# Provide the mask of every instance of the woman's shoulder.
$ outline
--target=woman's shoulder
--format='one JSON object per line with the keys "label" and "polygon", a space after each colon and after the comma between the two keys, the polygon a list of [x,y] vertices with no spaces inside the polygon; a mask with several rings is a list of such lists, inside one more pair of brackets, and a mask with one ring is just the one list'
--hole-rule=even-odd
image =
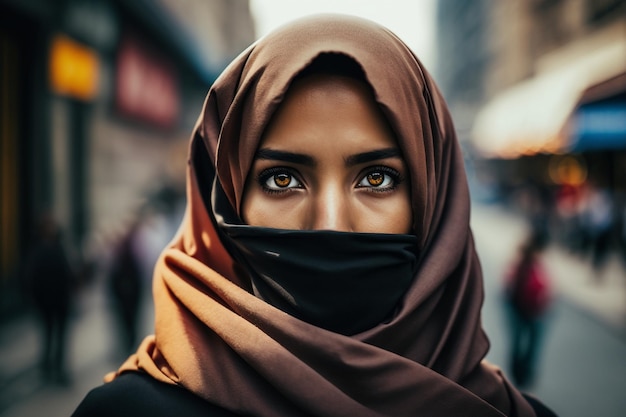
{"label": "woman's shoulder", "polygon": [[523,393],[524,398],[529,402],[538,417],[559,417],[555,413],[539,400],[532,395],[527,393]]}
{"label": "woman's shoulder", "polygon": [[71,417],[102,417],[106,416],[133,417],[149,416],[154,417],[181,415],[192,417],[196,416],[213,417],[237,417],[233,413],[206,401],[181,387],[160,382],[143,373],[137,372],[126,372],[111,382],[92,389],[82,401]]}

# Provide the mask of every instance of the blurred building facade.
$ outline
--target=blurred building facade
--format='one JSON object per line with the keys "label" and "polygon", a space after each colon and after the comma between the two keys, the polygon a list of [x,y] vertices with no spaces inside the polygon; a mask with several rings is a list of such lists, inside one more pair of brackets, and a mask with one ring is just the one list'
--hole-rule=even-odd
{"label": "blurred building facade", "polygon": [[90,245],[123,227],[140,208],[156,196],[183,197],[187,142],[210,85],[227,63],[254,40],[254,25],[247,0],[129,0],[0,0],[1,101],[0,106],[1,146],[0,313],[16,309],[20,302],[20,264],[29,245],[35,217],[44,210],[51,210],[64,229],[66,240],[79,260]]}
{"label": "blurred building facade", "polygon": [[[489,34],[486,39],[489,61],[485,74],[485,97],[473,128],[473,141],[481,153],[488,156],[509,158],[544,153],[576,152],[600,147],[618,149],[625,146],[620,124],[613,124],[615,114],[609,111],[604,113],[605,129],[601,133],[585,123],[591,103],[615,99],[624,94],[626,66],[626,3],[616,0],[533,0],[529,1],[492,2],[488,8],[487,29]],[[622,107],[617,103],[613,109]]]}
{"label": "blurred building facade", "polygon": [[[472,156],[470,177],[490,189],[489,196],[506,202],[515,198],[518,190],[530,184],[541,191],[541,198],[551,211],[545,216],[556,216],[558,226],[564,226],[563,217],[568,217],[579,228],[589,227],[596,216],[610,219],[612,231],[626,253],[626,2],[618,0],[484,0],[473,2],[438,0],[438,65],[436,73],[457,123],[464,148]],[[609,196],[610,204],[599,210],[594,210],[591,196],[598,190]]]}
{"label": "blurred building facade", "polygon": [[469,140],[473,123],[480,105],[486,97],[486,82],[487,72],[491,57],[488,47],[489,8],[491,4],[489,0],[462,1],[456,0],[437,0],[436,23],[436,38],[435,43],[437,52],[436,67],[433,72],[439,86],[445,96],[454,119],[457,132],[461,141]]}

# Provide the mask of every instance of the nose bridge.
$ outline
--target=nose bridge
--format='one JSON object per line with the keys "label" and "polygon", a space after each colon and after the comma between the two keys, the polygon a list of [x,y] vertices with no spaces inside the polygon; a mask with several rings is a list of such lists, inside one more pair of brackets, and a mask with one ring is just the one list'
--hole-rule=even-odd
{"label": "nose bridge", "polygon": [[312,216],[313,220],[312,229],[317,230],[325,230],[350,231],[349,206],[349,197],[340,182],[331,181],[327,181],[320,188],[316,194],[315,200],[312,208],[313,210]]}

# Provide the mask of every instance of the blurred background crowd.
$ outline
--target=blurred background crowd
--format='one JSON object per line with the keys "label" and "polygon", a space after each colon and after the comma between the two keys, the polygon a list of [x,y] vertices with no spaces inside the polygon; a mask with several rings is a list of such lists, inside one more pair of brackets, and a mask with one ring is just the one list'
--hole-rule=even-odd
{"label": "blurred background crowd", "polygon": [[[278,23],[311,12],[337,11],[372,18],[396,31],[414,49],[438,82],[450,107],[464,152],[473,203],[473,226],[486,278],[485,326],[492,339],[493,359],[509,373],[505,325],[496,319],[503,311],[498,302],[506,268],[528,231],[540,232],[546,241],[545,255],[556,296],[564,294],[593,320],[594,331],[575,326],[570,332],[606,331],[607,343],[587,349],[588,360],[597,361],[605,348],[608,374],[601,376],[609,387],[626,382],[626,33],[626,3],[622,0],[459,0],[292,2],[273,0],[0,0],[0,415],[26,415],[22,405],[30,399],[70,410],[87,390],[134,348],[151,329],[150,283],[153,265],[160,251],[175,233],[185,208],[185,170],[188,139],[211,83],[232,58]],[[559,412],[567,405],[553,384],[574,384],[560,367],[551,380],[544,356],[542,380],[528,384]],[[626,409],[625,400],[609,397],[608,410]],[[544,336],[545,355],[550,356],[550,339]],[[556,333],[557,319],[545,327]],[[563,340],[556,351],[569,346]]]}

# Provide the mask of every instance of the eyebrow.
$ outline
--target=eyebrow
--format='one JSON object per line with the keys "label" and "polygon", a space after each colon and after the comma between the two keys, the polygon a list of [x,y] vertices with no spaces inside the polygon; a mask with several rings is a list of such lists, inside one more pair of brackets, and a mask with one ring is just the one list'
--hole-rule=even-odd
{"label": "eyebrow", "polygon": [[270,149],[265,148],[257,151],[255,155],[255,159],[268,160],[275,160],[297,164],[301,165],[312,166],[316,166],[316,161],[311,156],[303,154],[289,152]]}
{"label": "eyebrow", "polygon": [[361,153],[349,156],[346,159],[346,165],[351,166],[357,165],[374,161],[383,159],[392,158],[401,158],[401,154],[398,148],[386,148],[384,149],[376,150],[368,152]]}
{"label": "eyebrow", "polygon": [[[260,160],[273,160],[286,162],[313,167],[317,165],[315,159],[309,155],[265,148],[264,148],[257,151],[255,155],[255,159]],[[347,166],[352,166],[366,163],[378,160],[390,158],[401,158],[401,154],[398,148],[384,148],[386,149],[381,149],[348,156],[345,160]]]}

